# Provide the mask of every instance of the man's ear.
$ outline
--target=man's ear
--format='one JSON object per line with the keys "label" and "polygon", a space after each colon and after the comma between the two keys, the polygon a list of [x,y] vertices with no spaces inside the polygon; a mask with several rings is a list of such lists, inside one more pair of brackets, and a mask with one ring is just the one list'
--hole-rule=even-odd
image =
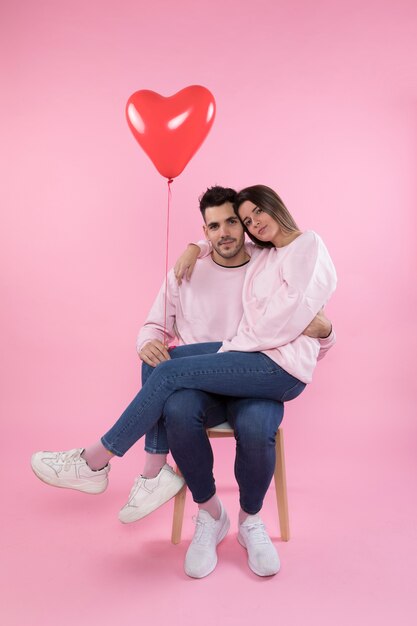
{"label": "man's ear", "polygon": [[208,239],[207,232],[208,234],[208,229],[206,225],[204,223],[202,226],[204,234],[206,238],[207,239]]}

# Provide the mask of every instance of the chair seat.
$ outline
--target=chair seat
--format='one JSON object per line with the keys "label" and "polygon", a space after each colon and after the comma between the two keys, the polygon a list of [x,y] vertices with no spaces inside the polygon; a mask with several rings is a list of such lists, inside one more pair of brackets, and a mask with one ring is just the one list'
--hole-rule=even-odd
{"label": "chair seat", "polygon": [[226,421],[214,427],[207,428],[207,431],[214,432],[228,432],[233,433],[233,429],[228,421]]}

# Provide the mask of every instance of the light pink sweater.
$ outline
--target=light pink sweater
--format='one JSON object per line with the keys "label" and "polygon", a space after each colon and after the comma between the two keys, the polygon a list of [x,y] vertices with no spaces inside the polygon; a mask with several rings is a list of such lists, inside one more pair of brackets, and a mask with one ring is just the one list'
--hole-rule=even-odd
{"label": "light pink sweater", "polygon": [[335,269],[329,254],[321,238],[314,231],[306,231],[286,246],[279,248],[263,249],[253,260],[247,271],[242,295],[244,313],[236,334],[231,340],[224,341],[220,351],[262,351],[285,370],[300,380],[307,383],[311,382],[320,349],[319,341],[301,334],[319,311],[328,301],[336,286],[337,279]]}
{"label": "light pink sweater", "polygon": [[[164,307],[165,283],[161,288],[144,324],[138,335],[136,346],[138,353],[149,340],[157,339],[163,342],[172,343],[176,337],[179,344],[187,344],[218,341],[234,338],[243,314],[242,293],[246,272],[252,261],[240,267],[228,268],[215,264],[210,255],[197,261],[190,281],[184,281],[178,287],[173,270],[168,273],[167,315],[166,332],[164,338]],[[209,247],[205,244],[205,252],[209,254]]]}
{"label": "light pink sweater", "polygon": [[[168,275],[167,316],[166,332],[164,336],[164,303],[165,285],[163,285],[137,338],[137,352],[149,341],[155,339],[172,343],[176,337],[180,344],[186,344],[213,341],[224,341],[223,347],[236,337],[238,332],[244,311],[242,299],[246,283],[245,279],[257,261],[258,257],[269,253],[249,244],[245,247],[251,256],[250,262],[238,268],[228,268],[217,265],[210,256],[211,246],[206,241],[198,243],[202,250],[201,254],[206,256],[198,261],[190,281],[183,281],[182,285],[178,287],[172,269]],[[333,332],[328,338],[320,340],[309,340],[317,347],[318,359],[322,358],[335,342],[335,335]],[[313,314],[302,330],[306,327],[314,316]]]}

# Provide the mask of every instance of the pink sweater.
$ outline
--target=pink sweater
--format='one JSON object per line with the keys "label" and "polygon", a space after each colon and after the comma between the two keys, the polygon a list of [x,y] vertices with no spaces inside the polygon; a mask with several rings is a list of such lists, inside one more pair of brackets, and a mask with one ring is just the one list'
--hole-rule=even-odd
{"label": "pink sweater", "polygon": [[[165,289],[163,284],[137,339],[137,352],[149,341],[155,339],[172,343],[176,337],[180,344],[186,344],[213,341],[231,340],[235,338],[244,312],[242,297],[246,277],[260,255],[264,255],[264,251],[247,243],[247,252],[252,255],[249,263],[237,268],[228,268],[217,265],[210,256],[210,245],[206,242],[198,242],[204,256],[197,263],[190,281],[183,281],[182,285],[178,287],[172,269],[168,275],[167,318],[167,329],[164,337],[164,299]],[[335,342],[335,335],[333,332],[328,338],[320,340],[311,340],[320,350],[318,358],[322,358]]]}
{"label": "pink sweater", "polygon": [[262,351],[285,370],[300,380],[307,383],[311,382],[320,349],[319,341],[301,334],[319,311],[328,301],[336,286],[337,279],[335,269],[326,247],[319,236],[314,231],[306,231],[286,246],[279,248],[264,249],[254,258],[247,272],[242,295],[244,313],[236,334],[231,340],[224,341],[220,351]]}
{"label": "pink sweater", "polygon": [[[168,275],[167,318],[165,341],[170,344],[176,337],[179,344],[188,344],[205,342],[220,341],[234,337],[243,314],[242,293],[246,272],[252,261],[240,267],[228,268],[216,264],[209,255],[197,262],[190,281],[184,281],[178,286],[172,269]],[[164,342],[164,303],[165,285],[163,285],[138,336],[136,345],[138,353],[146,342],[155,339]],[[205,250],[208,255],[210,250],[206,244]]]}

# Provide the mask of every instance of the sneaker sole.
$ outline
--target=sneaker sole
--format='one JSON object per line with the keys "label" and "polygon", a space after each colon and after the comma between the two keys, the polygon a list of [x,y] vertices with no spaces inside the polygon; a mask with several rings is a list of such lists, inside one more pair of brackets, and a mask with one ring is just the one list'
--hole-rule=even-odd
{"label": "sneaker sole", "polygon": [[251,563],[248,551],[246,545],[242,536],[238,532],[237,539],[240,544],[246,551],[248,555],[248,564],[251,570],[257,575],[261,577],[267,577],[272,576],[278,573],[280,569],[280,565],[279,565],[277,570],[273,572],[267,574],[263,573],[259,570],[257,570],[255,566]]}
{"label": "sneaker sole", "polygon": [[125,513],[124,508],[119,512],[119,522],[126,524],[141,520],[142,519],[165,504],[179,493],[185,486],[185,480],[181,486],[171,487],[169,490],[167,487],[162,496],[161,491],[157,502],[149,502],[149,504],[139,510],[135,507],[129,507]]}
{"label": "sneaker sole", "polygon": [[71,483],[71,480],[65,483],[61,482],[54,482],[51,478],[43,474],[31,464],[32,470],[34,473],[40,480],[46,484],[56,487],[61,488],[65,488],[75,490],[93,495],[96,495],[104,492],[108,485],[108,481],[107,479],[101,483],[99,483],[96,485],[75,483]]}
{"label": "sneaker sole", "polygon": [[[217,565],[218,559],[216,553],[216,558],[212,567],[207,571],[203,574],[198,576],[194,574],[189,572],[184,566],[185,573],[190,577],[197,579],[203,578],[207,576],[213,572]],[[217,547],[220,543],[226,536],[230,528],[230,520],[227,516],[226,521],[216,542]]]}

